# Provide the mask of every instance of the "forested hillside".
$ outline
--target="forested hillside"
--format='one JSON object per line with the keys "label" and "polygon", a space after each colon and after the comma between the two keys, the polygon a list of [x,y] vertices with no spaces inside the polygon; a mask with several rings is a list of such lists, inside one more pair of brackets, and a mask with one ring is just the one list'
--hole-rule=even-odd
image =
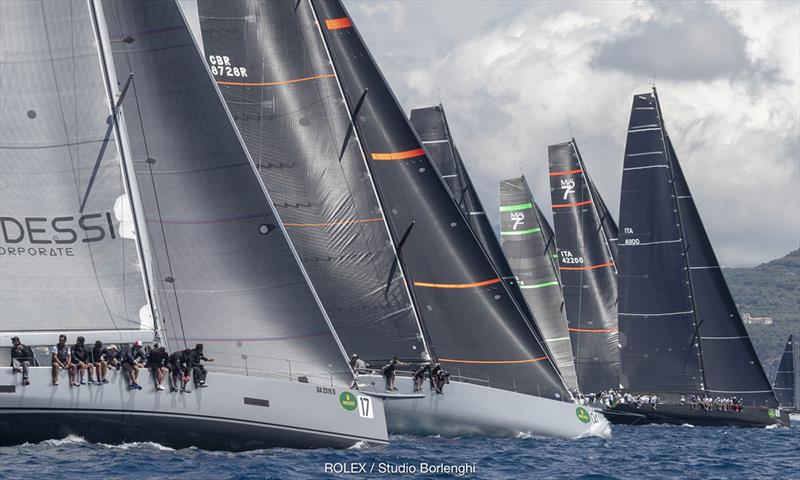
{"label": "forested hillside", "polygon": [[800,250],[795,250],[782,258],[771,261],[753,268],[727,268],[723,270],[729,286],[740,312],[748,312],[754,316],[766,316],[774,318],[774,324],[770,326],[762,325],[747,325],[748,332],[771,381],[772,380],[789,334],[793,333],[796,339],[800,338]]}

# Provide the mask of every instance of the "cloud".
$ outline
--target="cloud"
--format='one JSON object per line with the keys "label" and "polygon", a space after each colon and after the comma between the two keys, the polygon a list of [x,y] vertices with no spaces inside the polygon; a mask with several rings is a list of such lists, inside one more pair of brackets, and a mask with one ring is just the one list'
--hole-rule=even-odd
{"label": "cloud", "polygon": [[380,2],[347,1],[352,16],[405,110],[443,102],[455,140],[493,223],[497,222],[498,180],[525,173],[543,210],[550,210],[546,157],[547,145],[576,137],[589,169],[614,214],[618,211],[624,144],[632,95],[647,90],[656,75],[666,124],[721,263],[729,266],[758,264],[798,248],[800,238],[800,2],[728,2],[497,2],[486,7],[482,2],[444,2],[431,10],[426,2],[389,2],[391,8],[379,9]]}

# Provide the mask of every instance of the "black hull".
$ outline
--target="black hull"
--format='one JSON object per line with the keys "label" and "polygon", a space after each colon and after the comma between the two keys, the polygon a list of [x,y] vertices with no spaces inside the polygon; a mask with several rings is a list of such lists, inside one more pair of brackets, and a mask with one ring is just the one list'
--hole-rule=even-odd
{"label": "black hull", "polygon": [[243,451],[278,447],[295,448],[347,448],[355,442],[351,439],[343,438],[333,433],[298,429],[273,425],[260,425],[229,420],[207,419],[198,416],[166,415],[124,412],[113,412],[71,409],[63,412],[0,413],[0,446],[20,445],[26,442],[33,443],[75,435],[94,443],[117,444],[135,442],[153,442],[176,449],[192,447],[208,450]]}
{"label": "black hull", "polygon": [[689,405],[659,405],[654,411],[649,405],[639,408],[629,405],[618,405],[613,408],[603,410],[603,413],[612,424],[633,425],[661,424],[680,425],[688,424],[698,426],[766,427],[772,425],[789,427],[789,416],[784,411],[777,417],[770,416],[770,410],[774,415],[777,409],[746,407],[740,412],[692,410]]}

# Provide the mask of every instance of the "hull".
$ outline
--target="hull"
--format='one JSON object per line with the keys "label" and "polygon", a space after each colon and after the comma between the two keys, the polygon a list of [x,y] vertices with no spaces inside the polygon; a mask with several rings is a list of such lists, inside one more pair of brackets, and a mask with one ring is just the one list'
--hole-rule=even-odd
{"label": "hull", "polygon": [[769,409],[761,407],[745,407],[741,412],[737,412],[692,410],[689,405],[659,404],[656,410],[647,405],[638,408],[632,405],[618,405],[613,408],[603,410],[604,415],[614,424],[638,425],[655,424],[664,424],[681,425],[688,424],[698,426],[733,426],[744,427],[789,426],[789,415],[776,409]]}
{"label": "hull", "polygon": [[[571,403],[559,401],[461,382],[452,382],[445,386],[444,394],[432,393],[427,379],[423,388],[424,398],[395,399],[387,398],[384,404],[390,433],[426,436],[440,435],[446,437],[471,436],[491,436],[495,437],[534,436],[574,439],[593,436],[610,437],[610,424],[598,411]],[[383,376],[372,375],[358,377],[364,391],[385,392]],[[400,394],[411,394],[413,390],[413,380],[407,377],[397,377],[396,385]],[[585,413],[579,418],[578,411],[579,407]]]}
{"label": "hull", "polygon": [[182,394],[155,390],[153,381],[141,371],[139,380],[144,390],[129,391],[121,372],[113,371],[108,374],[109,385],[69,387],[66,374],[62,374],[59,386],[51,386],[49,367],[31,368],[30,385],[21,386],[21,375],[11,373],[11,368],[0,368],[0,446],[78,435],[92,442],[114,443],[151,441],[174,448],[196,447],[211,450],[240,451],[276,447],[303,448],[331,447],[346,448],[360,442],[371,444],[387,444],[388,438],[382,401],[369,398],[371,419],[363,416],[357,391],[344,403],[339,398],[349,390],[280,380],[215,373],[209,375],[209,387]]}

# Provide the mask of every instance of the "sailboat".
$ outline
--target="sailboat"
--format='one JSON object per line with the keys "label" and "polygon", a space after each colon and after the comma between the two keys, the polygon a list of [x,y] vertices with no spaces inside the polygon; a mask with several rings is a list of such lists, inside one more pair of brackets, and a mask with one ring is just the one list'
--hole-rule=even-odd
{"label": "sailboat", "polygon": [[519,282],[519,287],[525,297],[527,304],[531,309],[562,374],[566,371],[571,372],[573,389],[578,390],[573,355],[564,308],[564,301],[558,270],[553,257],[554,241],[552,230],[535,202],[525,176],[500,181],[500,211],[502,247]]}
{"label": "sailboat", "polygon": [[173,447],[238,450],[272,447],[347,447],[359,442],[384,445],[388,440],[382,402],[347,388],[353,377],[341,345],[234,124],[177,3],[170,0],[120,1],[0,2],[3,81],[0,85],[0,157],[0,215],[4,221],[0,289],[0,341],[16,335],[35,349],[40,364],[49,365],[47,350],[59,333],[110,343],[157,342],[175,352],[204,342],[206,356],[215,358],[208,387],[185,393],[159,392],[145,371],[138,376],[144,390],[130,389],[123,371],[111,371],[106,385],[51,385],[49,366],[33,367],[27,387],[9,367],[0,367],[0,445],[31,442],[73,434],[104,443],[150,441]]}
{"label": "sailboat", "polygon": [[217,83],[281,219],[346,351],[379,368],[395,357],[414,364],[428,360],[427,347],[402,274],[389,275],[397,261],[387,226],[356,134],[352,131],[349,115],[309,2],[270,2],[241,0],[224,2],[202,0],[196,4],[198,37]]}
{"label": "sailboat", "polygon": [[620,369],[617,306],[617,274],[615,258],[616,254],[617,227],[589,175],[574,139],[568,142],[548,146],[548,157],[552,207],[559,268],[564,296],[565,307],[580,390],[586,395],[619,388]]}
{"label": "sailboat", "polygon": [[[734,425],[745,426],[788,425],[789,418],[778,409],[778,402],[748,336],[714,253],[664,124],[655,87],[652,92],[634,95],[627,137],[622,184],[618,265],[619,271],[619,315],[621,358],[621,385],[628,393],[657,395],[662,401],[654,408],[627,403],[616,407],[617,411],[632,412],[642,416],[636,422],[705,425]],[[718,399],[734,399],[742,406],[741,410],[720,407]],[[706,398],[705,408],[692,400],[698,397]]]}
{"label": "sailboat", "polygon": [[791,414],[797,413],[797,406],[795,400],[795,384],[796,376],[794,366],[794,359],[793,338],[791,334],[788,339],[776,373],[773,385],[773,389],[780,405],[781,409]]}
{"label": "sailboat", "polygon": [[495,267],[525,316],[538,335],[542,337],[563,379],[573,391],[577,390],[577,385],[572,355],[569,345],[569,336],[566,330],[566,323],[560,313],[561,299],[545,299],[534,293],[524,294],[519,278],[519,263],[513,266],[508,263],[516,261],[510,257],[505,241],[501,247],[453,139],[443,105],[412,109],[409,121],[425,147],[431,161],[444,181],[453,200],[457,203],[487,255]]}
{"label": "sailboat", "polygon": [[[368,159],[368,165],[413,299],[432,359],[450,372],[450,382],[441,394],[424,385],[425,398],[386,401],[387,421],[391,432],[427,435],[514,435],[524,432],[545,436],[575,439],[607,428],[607,421],[595,412],[575,404],[541,340],[530,325],[473,232],[465,216],[451,196],[428,155],[340,1],[310,1],[354,122],[354,130]],[[412,378],[398,377],[398,391],[412,393]],[[384,388],[383,380],[377,375],[372,382],[376,392]]]}

